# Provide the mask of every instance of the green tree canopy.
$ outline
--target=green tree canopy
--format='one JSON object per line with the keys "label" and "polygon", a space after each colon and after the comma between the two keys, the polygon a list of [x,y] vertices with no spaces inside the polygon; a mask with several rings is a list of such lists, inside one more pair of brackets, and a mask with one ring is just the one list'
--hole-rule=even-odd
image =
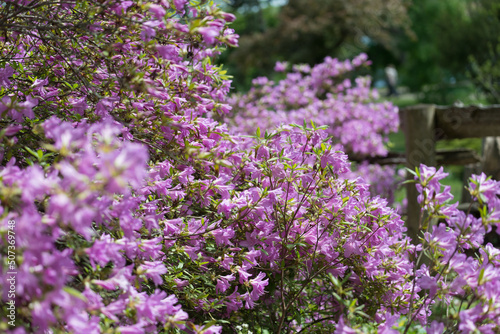
{"label": "green tree canopy", "polygon": [[[391,36],[397,31],[408,31],[407,0],[355,0],[351,1],[343,0],[289,0],[281,9],[257,7],[261,10],[251,10],[240,12],[239,20],[254,24],[247,24],[235,25],[236,32],[241,35],[239,48],[231,53],[226,61],[237,73],[247,76],[269,73],[277,60],[285,60],[294,63],[301,63],[316,64],[321,62],[325,56],[335,56],[348,57],[358,53],[366,47],[360,40],[364,35],[391,49]],[[235,8],[244,8],[239,3],[246,2],[248,8],[255,0],[245,1],[233,1]]]}

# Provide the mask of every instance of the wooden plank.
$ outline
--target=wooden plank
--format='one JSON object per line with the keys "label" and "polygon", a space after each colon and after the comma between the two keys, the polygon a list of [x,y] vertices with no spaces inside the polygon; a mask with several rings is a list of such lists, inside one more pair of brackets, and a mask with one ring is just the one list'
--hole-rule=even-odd
{"label": "wooden plank", "polygon": [[488,136],[500,136],[500,105],[492,105],[487,107],[473,106],[462,107],[448,106],[438,106],[435,111],[436,121],[436,131],[435,135],[438,140],[443,139],[466,138],[478,138]]}
{"label": "wooden plank", "polygon": [[438,166],[445,165],[465,165],[479,163],[481,159],[478,154],[474,151],[469,149],[453,149],[449,150],[436,150],[436,162]]}
{"label": "wooden plank", "polygon": [[482,171],[487,175],[491,175],[494,180],[500,180],[500,137],[486,137],[483,141]]}
{"label": "wooden plank", "polygon": [[390,165],[405,164],[406,162],[405,153],[395,152],[387,152],[389,153],[385,156],[377,156],[364,158],[354,157],[349,157],[350,161],[361,162],[365,161],[371,164],[386,165]]}
{"label": "wooden plank", "polygon": [[[400,111],[400,117],[403,129],[406,139],[406,167],[413,170],[421,164],[425,164],[429,166],[435,166],[436,162],[435,157],[435,105],[418,105],[405,108]],[[413,244],[419,244],[418,238],[420,230],[420,206],[417,201],[418,193],[414,183],[410,183],[406,185],[407,193],[407,201],[408,199],[406,224],[407,230],[407,234],[412,240]],[[413,180],[413,175],[408,173],[407,179]]]}
{"label": "wooden plank", "polygon": [[[436,151],[436,163],[438,166],[443,165],[466,165],[480,162],[482,160],[475,151],[468,149],[442,149]],[[363,159],[355,157],[349,159],[359,163],[365,161],[371,164],[386,165],[406,165],[406,154],[398,152],[390,152],[385,156],[376,156]]]}
{"label": "wooden plank", "polygon": [[476,216],[479,216],[479,206],[477,202],[463,202],[459,204],[457,208],[467,214],[472,214]]}

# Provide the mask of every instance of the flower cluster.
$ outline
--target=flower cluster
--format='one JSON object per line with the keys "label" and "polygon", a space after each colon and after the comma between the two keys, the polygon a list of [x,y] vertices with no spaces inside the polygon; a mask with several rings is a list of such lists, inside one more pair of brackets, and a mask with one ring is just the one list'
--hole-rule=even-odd
{"label": "flower cluster", "polygon": [[[156,212],[143,187],[150,174],[147,166],[170,157],[175,160],[187,152],[197,133],[205,131],[207,146],[214,121],[195,119],[208,111],[223,112],[229,108],[223,100],[229,89],[229,82],[223,78],[218,67],[211,65],[210,57],[218,53],[221,45],[237,45],[237,37],[226,24],[235,18],[212,5],[191,4],[186,1],[64,1],[58,2],[6,1],[1,7],[1,34],[0,151],[1,223],[2,299],[7,297],[3,284],[7,277],[7,221],[16,221],[16,265],[18,278],[15,301],[17,313],[15,332],[61,331],[99,333],[113,329],[125,333],[155,332],[171,328],[202,333],[220,332],[221,327],[213,324],[194,325],[173,290],[161,287],[167,270],[162,237],[154,234],[163,215]],[[9,329],[6,318],[1,318],[1,331]]]}
{"label": "flower cluster", "polygon": [[[164,144],[174,138],[184,147],[184,116],[195,118],[208,112],[225,113],[230,107],[223,102],[230,85],[220,72],[220,68],[211,64],[210,58],[220,52],[221,45],[237,45],[237,35],[226,25],[235,18],[214,6],[191,6],[187,0],[138,2],[117,0],[97,1],[44,2],[40,3],[9,1],[1,8],[2,16],[10,19],[2,21],[1,81],[3,90],[0,105],[2,120],[12,129],[1,136],[0,158],[8,160],[13,156],[23,155],[25,146],[31,146],[38,138],[32,135],[34,127],[54,115],[63,120],[96,122],[110,118],[126,126],[123,130],[124,139],[145,143],[151,147]],[[154,158],[161,157],[152,150]],[[160,130],[169,127],[171,132]],[[17,129],[17,137],[11,136]]]}
{"label": "flower cluster", "polygon": [[[150,238],[143,240],[134,230],[141,221],[132,213],[139,208],[140,198],[131,196],[130,191],[138,188],[145,178],[148,153],[142,145],[118,140],[116,135],[121,129],[112,123],[81,124],[78,128],[52,117],[42,125],[47,138],[55,141],[55,152],[66,152],[65,157],[59,156],[48,171],[44,171],[39,164],[22,169],[16,166],[14,158],[0,172],[1,188],[10,191],[2,193],[1,221],[12,220],[16,222],[17,271],[16,300],[17,310],[29,312],[29,317],[20,319],[19,324],[29,325],[35,332],[63,326],[65,331],[80,333],[101,333],[99,314],[104,314],[107,319],[118,321],[120,332],[135,333],[141,329],[149,331],[155,330],[157,322],[166,322],[183,329],[187,315],[177,303],[176,297],[158,289],[148,294],[134,284],[152,279],[157,286],[162,283],[154,278],[167,272],[159,252],[141,252],[139,246],[151,244]],[[3,267],[1,277],[4,282],[8,275]],[[135,264],[129,263],[127,259],[134,259]],[[110,261],[115,263],[115,267],[108,265]],[[41,153],[41,160],[47,157]],[[6,225],[2,225],[2,235]],[[2,248],[7,245],[2,240]]]}
{"label": "flower cluster", "polygon": [[487,178],[484,174],[471,176],[468,188],[477,205],[477,214],[471,214],[473,203],[469,206],[467,212],[459,211],[457,204],[451,205],[447,203],[452,197],[448,186],[442,187],[439,181],[448,175],[441,169],[421,165],[415,176],[420,194],[418,199],[427,214],[421,216],[421,225],[424,229],[422,249],[420,259],[427,258],[415,273],[416,277],[414,285],[425,291],[424,297],[418,302],[420,311],[427,313],[440,309],[447,312],[434,312],[435,321],[430,327],[432,333],[454,332],[469,333],[496,333],[500,327],[500,288],[498,278],[500,274],[500,251],[489,243],[484,246],[484,236],[494,228],[500,232],[500,182]]}
{"label": "flower cluster", "polygon": [[[253,134],[258,126],[262,131],[275,129],[278,125],[293,123],[302,124],[311,120],[320,125],[328,125],[327,132],[333,137],[338,149],[342,149],[353,157],[382,156],[388,153],[384,145],[387,141],[386,134],[398,130],[399,120],[396,107],[388,102],[377,103],[372,101],[378,99],[378,93],[370,87],[370,77],[349,78],[352,71],[369,64],[366,54],[361,54],[352,60],[341,61],[328,57],[321,63],[312,67],[306,65],[294,66],[291,72],[283,79],[276,83],[264,77],[254,79],[253,86],[248,93],[231,96],[230,102],[233,107],[233,116],[227,119],[232,125],[231,132]],[[282,71],[286,64],[278,62],[276,69]]]}
{"label": "flower cluster", "polygon": [[[324,317],[332,320],[321,324],[322,328],[333,328],[341,315],[345,313],[344,300],[338,295],[352,290],[353,305],[359,307],[367,301],[378,300],[364,311],[379,321],[383,321],[388,312],[405,312],[410,297],[408,284],[404,278],[410,274],[411,265],[407,254],[414,251],[402,233],[404,229],[402,219],[380,198],[371,198],[367,185],[360,181],[352,182],[343,177],[350,170],[346,154],[334,150],[328,143],[326,131],[307,127],[283,126],[267,136],[250,138],[232,137],[233,142],[220,140],[217,144],[225,162],[214,160],[215,175],[205,159],[203,166],[178,166],[176,171],[169,165],[161,164],[153,173],[145,189],[157,212],[164,212],[168,219],[160,222],[168,253],[167,270],[176,279],[170,283],[184,299],[195,296],[199,309],[218,317],[229,316],[236,324],[241,322],[280,331],[289,331],[297,327],[313,330]],[[186,273],[186,263],[198,266],[205,275],[196,278]],[[295,311],[314,300],[315,307],[299,312]],[[343,279],[343,284],[325,285],[330,279]],[[206,281],[208,275],[213,277],[214,291]],[[260,304],[265,305],[266,313],[255,307]],[[207,298],[195,293],[203,289]],[[184,262],[184,267],[178,268],[177,262]]]}
{"label": "flower cluster", "polygon": [[[275,83],[264,76],[253,80],[253,86],[248,93],[231,95],[229,102],[233,108],[232,113],[225,118],[232,133],[253,135],[258,127],[263,131],[271,131],[281,124],[312,122],[322,126],[328,126],[327,132],[331,136],[336,149],[345,151],[352,160],[362,161],[370,157],[387,155],[386,144],[388,140],[387,134],[398,130],[399,124],[398,109],[389,102],[374,102],[379,97],[377,91],[370,88],[370,77],[353,77],[353,72],[370,64],[365,54],[361,54],[352,60],[341,61],[328,57],[323,62],[312,67],[305,65],[295,65],[285,78]],[[395,169],[391,167],[374,166],[369,168],[366,163],[354,172],[372,183],[372,194],[381,194],[380,187],[391,201],[396,185],[394,181]],[[277,62],[275,70],[279,72],[285,71],[288,64]]]}

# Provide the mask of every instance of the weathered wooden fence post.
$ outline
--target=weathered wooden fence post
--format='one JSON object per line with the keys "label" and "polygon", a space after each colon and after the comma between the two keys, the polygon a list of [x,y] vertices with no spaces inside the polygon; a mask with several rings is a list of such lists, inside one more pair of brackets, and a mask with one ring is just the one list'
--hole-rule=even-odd
{"label": "weathered wooden fence post", "polygon": [[[435,133],[435,105],[416,105],[401,110],[400,116],[403,129],[406,139],[406,154],[407,168],[413,170],[422,163],[431,166],[436,166],[435,144],[436,140]],[[419,225],[420,207],[417,201],[418,193],[415,184],[411,183],[407,185],[407,221],[406,219],[407,234],[415,245],[419,243],[418,234],[420,229]],[[413,181],[413,175],[409,174],[407,178]]]}
{"label": "weathered wooden fence post", "polygon": [[[405,133],[406,143],[406,167],[413,170],[422,163],[431,166],[437,166],[437,161],[441,164],[457,164],[462,165],[478,161],[471,152],[461,150],[436,152],[435,145],[437,140],[460,138],[477,138],[500,135],[500,105],[494,105],[486,107],[474,106],[462,107],[452,106],[417,105],[400,110],[400,116],[402,128]],[[414,243],[418,244],[420,209],[417,200],[418,193],[414,184],[407,184],[407,198],[408,202],[406,226],[408,235]],[[484,172],[495,177],[500,177],[500,140],[496,138],[487,138],[484,143],[482,165]],[[413,180],[413,175],[408,175],[408,180]]]}
{"label": "weathered wooden fence post", "polygon": [[486,137],[483,142],[482,163],[482,171],[487,175],[491,175],[495,180],[500,180],[500,137]]}

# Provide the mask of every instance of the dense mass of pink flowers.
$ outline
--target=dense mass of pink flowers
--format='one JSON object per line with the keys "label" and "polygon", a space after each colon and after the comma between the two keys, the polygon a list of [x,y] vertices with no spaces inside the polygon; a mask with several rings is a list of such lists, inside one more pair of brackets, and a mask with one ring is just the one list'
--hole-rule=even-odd
{"label": "dense mass of pink flowers", "polygon": [[270,131],[281,124],[302,124],[312,120],[319,125],[327,125],[327,133],[333,137],[337,149],[341,149],[355,157],[384,156],[388,152],[384,145],[388,140],[386,135],[399,129],[399,120],[397,108],[389,102],[372,102],[379,97],[377,91],[370,88],[371,81],[369,77],[350,78],[354,70],[369,65],[366,54],[362,54],[352,60],[341,61],[328,57],[320,64],[311,67],[307,65],[293,66],[292,71],[283,79],[276,83],[264,77],[254,79],[253,86],[248,93],[233,95],[229,100],[233,108],[231,117],[226,119],[232,124],[231,132],[239,134],[253,134],[258,127],[263,131]]}
{"label": "dense mass of pink flowers", "polygon": [[[336,134],[314,125],[284,125],[249,137],[233,132],[207,115],[223,115],[232,109],[226,100],[230,84],[221,69],[210,61],[222,45],[237,45],[237,37],[227,24],[235,18],[212,5],[189,3],[185,0],[133,1],[110,0],[45,2],[24,0],[2,3],[0,75],[0,156],[0,235],[2,311],[0,329],[13,333],[49,332],[56,333],[234,333],[244,326],[255,332],[371,332],[392,333],[422,324],[431,333],[442,333],[444,328],[456,331],[494,333],[499,327],[498,250],[481,244],[483,234],[499,221],[499,183],[480,176],[472,181],[471,191],[480,203],[482,218],[473,218],[446,204],[450,189],[443,191],[437,182],[444,173],[422,166],[418,174],[423,206],[430,212],[429,221],[436,215],[447,221],[436,226],[423,221],[425,231],[423,246],[411,245],[401,219],[382,197],[372,197],[365,182],[352,178],[348,158],[328,136]],[[363,79],[345,95],[344,106],[367,91]],[[436,315],[432,308],[442,302],[452,311]],[[372,144],[340,143],[360,152]],[[418,268],[413,262],[425,252],[431,259]],[[8,292],[13,271],[16,277],[14,297]],[[15,304],[14,316],[9,318],[7,306]],[[478,249],[478,258],[463,252]]]}
{"label": "dense mass of pink flowers", "polygon": [[[335,149],[345,151],[352,160],[363,161],[370,157],[384,157],[387,153],[388,134],[398,131],[399,125],[398,109],[391,102],[375,102],[379,97],[378,92],[371,88],[371,79],[367,77],[353,77],[356,71],[370,65],[366,54],[361,54],[352,60],[341,61],[328,57],[323,62],[312,67],[305,65],[294,65],[284,79],[275,82],[263,77],[254,79],[252,87],[248,93],[231,95],[229,102],[233,108],[231,113],[225,117],[225,121],[230,124],[230,132],[236,134],[246,134],[253,135],[258,127],[262,132],[271,131],[283,124],[300,124],[313,122],[318,125],[327,126],[326,131],[331,136]],[[359,168],[355,168],[352,175],[361,176],[372,185],[372,194],[384,195],[391,204],[397,185],[395,167],[375,165],[370,166],[365,162]],[[279,72],[285,72],[288,64],[277,62],[275,70]]]}
{"label": "dense mass of pink flowers", "polygon": [[444,187],[438,182],[447,176],[442,167],[438,169],[421,165],[416,174],[417,188],[420,193],[418,200],[427,213],[421,215],[420,221],[423,231],[423,250],[420,259],[427,254],[428,260],[416,272],[414,284],[428,293],[418,302],[420,310],[426,310],[426,313],[431,314],[432,307],[446,309],[446,316],[440,315],[431,327],[433,333],[453,332],[468,333],[497,333],[500,328],[500,258],[500,251],[489,243],[484,246],[484,236],[495,226],[498,234],[500,227],[500,182],[487,178],[484,174],[472,176],[468,185],[468,189],[476,202],[479,212],[477,216],[470,214],[473,202],[466,213],[457,209],[458,203],[451,205],[446,203],[452,198],[449,185]]}

